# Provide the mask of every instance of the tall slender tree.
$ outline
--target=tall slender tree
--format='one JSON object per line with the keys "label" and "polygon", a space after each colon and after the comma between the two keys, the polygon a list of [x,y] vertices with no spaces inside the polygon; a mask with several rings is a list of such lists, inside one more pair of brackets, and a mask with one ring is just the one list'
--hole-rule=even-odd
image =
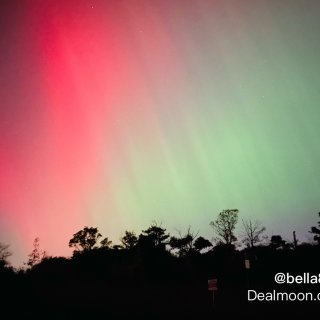
{"label": "tall slender tree", "polygon": [[41,262],[47,255],[46,256],[46,251],[40,249],[40,240],[37,236],[37,238],[35,238],[33,244],[33,248],[32,252],[28,255],[29,258],[26,264],[27,266],[32,267]]}
{"label": "tall slender tree", "polygon": [[264,226],[263,227],[259,221],[253,221],[250,219],[244,220],[246,219],[242,219],[242,223],[244,231],[244,236],[243,241],[248,247],[252,248],[258,243],[262,242],[266,237],[263,236],[263,232],[264,233],[266,229]]}
{"label": "tall slender tree", "polygon": [[219,213],[217,219],[211,222],[210,223],[210,224],[213,229],[216,236],[216,241],[223,244],[230,245],[234,243],[237,239],[234,233],[235,228],[238,220],[238,216],[239,210],[237,209],[226,209]]}

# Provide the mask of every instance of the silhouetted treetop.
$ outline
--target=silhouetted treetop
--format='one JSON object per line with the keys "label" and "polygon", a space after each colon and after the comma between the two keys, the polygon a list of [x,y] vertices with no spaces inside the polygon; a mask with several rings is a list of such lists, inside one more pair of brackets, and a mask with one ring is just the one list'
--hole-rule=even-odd
{"label": "silhouetted treetop", "polygon": [[167,241],[170,236],[170,235],[166,233],[166,229],[162,228],[161,225],[156,225],[158,224],[154,223],[147,229],[142,231],[142,237],[139,238],[147,237],[155,247],[163,246],[168,243],[167,242]]}
{"label": "silhouetted treetop", "polygon": [[219,214],[216,220],[211,222],[210,223],[216,235],[216,240],[221,243],[229,245],[236,241],[237,239],[234,233],[235,227],[238,220],[238,216],[239,210],[237,209],[226,209],[219,213]]}
{"label": "silhouetted treetop", "polygon": [[282,239],[281,235],[272,235],[271,238],[270,242],[270,246],[275,249],[281,248],[285,248],[284,247],[286,243],[286,241]]}
{"label": "silhouetted treetop", "polygon": [[93,249],[96,246],[98,239],[103,236],[99,233],[98,228],[90,227],[85,226],[83,229],[74,234],[72,238],[69,242],[69,247],[74,247],[76,252],[77,251],[85,251]]}
{"label": "silhouetted treetop", "polygon": [[266,229],[264,226],[262,226],[260,222],[256,220],[257,221],[253,221],[250,219],[246,220],[242,218],[242,222],[244,231],[244,237],[243,241],[247,246],[252,248],[257,244],[263,241],[265,238],[263,235]]}
{"label": "silhouetted treetop", "polygon": [[8,263],[7,258],[11,256],[13,254],[8,250],[9,246],[10,245],[6,245],[2,243],[0,243],[0,266],[4,266],[8,265]]}
{"label": "silhouetted treetop", "polygon": [[136,235],[133,231],[125,231],[125,234],[120,240],[123,247],[123,248],[127,249],[131,249],[135,247],[138,241],[138,237]]}
{"label": "silhouetted treetop", "polygon": [[193,250],[194,250],[194,239],[198,236],[193,233],[192,234],[190,227],[189,227],[185,235],[181,235],[179,231],[180,236],[178,237],[172,236],[170,239],[169,243],[170,247],[174,250],[178,250],[178,254],[180,257],[185,255]]}
{"label": "silhouetted treetop", "polygon": [[212,247],[212,243],[208,240],[204,238],[201,236],[197,238],[194,242],[194,248],[199,251],[200,251],[207,248]]}
{"label": "silhouetted treetop", "polygon": [[105,237],[104,239],[100,241],[100,244],[102,248],[110,248],[112,243],[112,241],[107,238],[109,237]]}
{"label": "silhouetted treetop", "polygon": [[[313,234],[314,234],[314,240],[318,242],[318,245],[320,245],[320,220],[318,223],[318,227],[313,226],[311,227],[311,231],[308,231]],[[320,218],[320,211],[318,214]]]}
{"label": "silhouetted treetop", "polygon": [[46,251],[40,249],[40,240],[37,236],[34,241],[33,244],[33,248],[32,252],[28,255],[29,258],[27,262],[26,261],[26,265],[30,267],[34,267],[35,265],[40,263],[45,257],[46,259]]}

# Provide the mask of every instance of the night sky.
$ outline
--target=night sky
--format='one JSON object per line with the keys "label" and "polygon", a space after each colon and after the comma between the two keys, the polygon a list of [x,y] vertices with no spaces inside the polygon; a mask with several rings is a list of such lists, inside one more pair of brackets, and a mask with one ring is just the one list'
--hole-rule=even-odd
{"label": "night sky", "polygon": [[153,220],[160,222],[173,234],[191,227],[210,240],[213,235],[209,224],[222,209],[238,208],[241,218],[259,219],[266,227],[268,235],[279,234],[290,241],[293,229],[301,241],[313,238],[307,231],[317,222],[317,213],[320,209],[320,79],[320,0],[156,0],[152,1],[38,0],[1,0],[0,6],[0,241],[9,245],[14,254],[10,261],[16,266],[21,265],[31,251],[33,239],[39,236],[41,247],[51,255],[71,255],[68,242],[74,233],[86,225],[96,227],[117,244],[126,229],[139,232],[149,226]]}

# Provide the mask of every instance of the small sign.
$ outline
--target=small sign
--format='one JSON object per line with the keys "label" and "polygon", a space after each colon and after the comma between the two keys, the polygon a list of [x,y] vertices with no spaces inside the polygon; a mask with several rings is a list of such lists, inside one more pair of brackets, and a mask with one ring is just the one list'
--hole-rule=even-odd
{"label": "small sign", "polygon": [[250,260],[249,259],[245,259],[245,269],[250,269]]}
{"label": "small sign", "polygon": [[209,279],[208,282],[208,290],[211,291],[216,291],[218,290],[217,283],[217,279]]}

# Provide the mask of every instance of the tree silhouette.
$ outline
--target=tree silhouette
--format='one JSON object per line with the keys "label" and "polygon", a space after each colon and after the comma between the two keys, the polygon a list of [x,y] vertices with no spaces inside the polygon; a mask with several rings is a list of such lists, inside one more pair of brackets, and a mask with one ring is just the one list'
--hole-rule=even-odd
{"label": "tree silhouette", "polygon": [[7,258],[11,256],[13,254],[8,250],[9,246],[10,245],[6,245],[2,243],[0,243],[0,266],[4,266],[8,265],[8,263]]}
{"label": "tree silhouette", "polygon": [[259,221],[253,221],[250,219],[246,220],[242,219],[242,222],[244,230],[244,237],[243,241],[247,246],[252,248],[258,243],[264,240],[263,233],[264,233],[266,229],[264,226],[263,227]]}
{"label": "tree silhouette", "polygon": [[[252,250],[245,248],[235,249],[232,242],[235,238],[234,233],[238,212],[234,210],[224,210],[213,223],[227,229],[229,243],[220,237],[220,243],[210,250],[204,250],[212,246],[211,242],[188,229],[171,238],[163,226],[154,223],[137,238],[134,232],[126,231],[123,236],[119,245],[112,245],[110,240],[101,236],[97,228],[86,227],[75,234],[71,242],[72,247],[76,246],[81,253],[75,254],[70,258],[56,257],[43,259],[44,255],[39,245],[39,238],[35,239],[33,252],[29,255],[29,265],[32,269],[19,271],[9,266],[0,265],[1,302],[4,306],[11,304],[22,308],[14,308],[24,313],[11,318],[23,318],[25,311],[31,309],[26,318],[34,318],[34,308],[26,308],[36,301],[38,310],[52,318],[58,318],[62,315],[71,318],[80,319],[84,317],[98,317],[102,319],[122,315],[133,318],[165,318],[168,314],[177,315],[181,318],[213,318],[230,311],[247,312],[245,292],[250,284],[257,288],[273,288],[274,273],[280,270],[301,274],[307,270],[316,273],[320,267],[320,263],[316,258],[320,248],[312,242],[307,246],[300,245],[297,250],[285,250],[291,247],[278,235],[273,235],[270,244],[259,245]],[[212,298],[207,286],[208,279],[218,279],[219,290],[212,309]],[[288,308],[273,304],[266,306],[264,310],[276,312],[291,310],[300,311],[301,307],[292,303]],[[7,246],[0,244],[0,259],[5,260],[10,254]],[[250,236],[264,227],[249,220],[247,224],[253,231]],[[254,236],[247,239],[249,246],[256,244]],[[317,311],[318,305],[310,304],[306,309],[312,308]],[[176,254],[165,249],[169,243]],[[317,293],[317,289],[310,286],[310,292]],[[135,293],[127,298],[128,290]],[[260,306],[252,311],[260,312]],[[285,285],[284,290],[291,289]]]}
{"label": "tree silhouette", "polygon": [[216,220],[211,222],[210,223],[216,235],[217,235],[216,240],[221,243],[223,244],[230,245],[237,240],[237,239],[234,234],[235,227],[238,220],[238,216],[239,210],[237,209],[226,209],[219,213],[219,214]]}
{"label": "tree silhouette", "polygon": [[162,247],[164,248],[167,243],[167,239],[171,236],[170,235],[166,233],[166,229],[162,228],[161,225],[157,225],[157,223],[153,223],[148,229],[142,231],[142,235],[139,236],[140,240],[142,240],[147,237],[147,241],[150,241],[153,246],[156,247]]}
{"label": "tree silhouette", "polygon": [[[314,234],[314,240],[318,242],[318,245],[320,245],[320,220],[318,223],[318,227],[313,226],[312,228],[311,226],[311,231],[308,231],[313,234]],[[318,214],[320,218],[320,211]]]}
{"label": "tree silhouette", "polygon": [[135,247],[138,241],[138,239],[136,235],[133,231],[125,231],[125,234],[120,240],[122,244],[122,245],[125,249],[129,249],[129,250]]}
{"label": "tree silhouette", "polygon": [[283,248],[285,247],[286,241],[282,239],[281,235],[272,235],[271,237],[270,246],[274,248],[274,249]]}
{"label": "tree silhouette", "polygon": [[180,232],[179,233],[179,237],[172,236],[170,239],[169,244],[172,249],[177,250],[180,257],[186,255],[186,254],[194,249],[194,240],[197,236],[197,234],[195,235],[191,232],[190,227],[189,227],[186,234],[182,236]]}
{"label": "tree silhouette", "polygon": [[173,236],[171,237],[169,242],[170,246],[173,250],[178,250],[178,255],[181,257],[185,255],[188,251],[192,249],[190,247],[193,240],[192,236],[188,235],[187,235],[183,237],[177,237]]}
{"label": "tree silhouette", "polygon": [[98,239],[103,236],[98,232],[98,228],[90,227],[85,226],[83,229],[74,234],[72,238],[69,242],[69,247],[74,247],[76,252],[92,250],[96,246]]}
{"label": "tree silhouette", "polygon": [[104,239],[100,241],[100,244],[102,248],[110,248],[112,243],[112,241],[107,238],[109,237],[105,237]]}
{"label": "tree silhouette", "polygon": [[207,248],[212,247],[212,243],[208,240],[204,238],[201,236],[197,238],[194,242],[194,247],[197,251],[201,252],[200,251]]}
{"label": "tree silhouette", "polygon": [[46,259],[46,251],[41,250],[40,247],[40,240],[37,236],[34,241],[33,244],[33,248],[32,252],[28,255],[29,258],[26,264],[27,265],[30,267],[32,267],[40,263],[45,257]]}

